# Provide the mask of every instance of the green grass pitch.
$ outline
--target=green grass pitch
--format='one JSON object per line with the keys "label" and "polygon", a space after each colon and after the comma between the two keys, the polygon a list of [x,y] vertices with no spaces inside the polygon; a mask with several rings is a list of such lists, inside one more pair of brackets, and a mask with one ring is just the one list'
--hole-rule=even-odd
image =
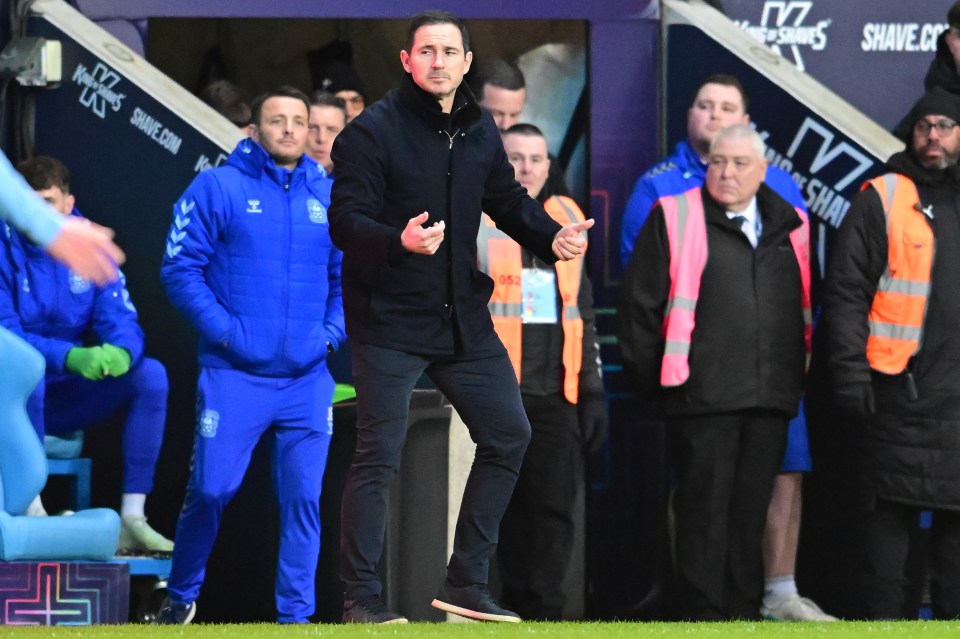
{"label": "green grass pitch", "polygon": [[0,627],[0,639],[73,639],[139,639],[171,637],[195,638],[280,639],[307,637],[328,637],[338,639],[356,639],[370,637],[384,637],[403,639],[837,639],[857,638],[878,639],[904,639],[913,637],[953,639],[960,637],[960,622],[907,621],[903,622],[845,622],[827,623],[739,622],[717,623],[583,623],[575,622],[553,623],[489,624],[467,623],[416,623],[402,626],[326,625],[281,626],[272,624],[198,624],[181,627],[167,627],[140,625],[71,627]]}

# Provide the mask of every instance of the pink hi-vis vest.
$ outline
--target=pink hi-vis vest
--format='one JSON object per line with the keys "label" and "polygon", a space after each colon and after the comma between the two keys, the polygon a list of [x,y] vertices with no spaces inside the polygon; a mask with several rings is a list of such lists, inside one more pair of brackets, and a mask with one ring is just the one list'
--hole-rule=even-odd
{"label": "pink hi-vis vest", "polygon": [[[706,225],[701,190],[697,187],[679,195],[661,198],[659,202],[664,213],[670,252],[669,276],[671,281],[664,321],[665,345],[661,369],[661,385],[667,387],[683,385],[689,377],[689,354],[702,275],[707,261],[708,253]],[[809,365],[812,342],[811,279],[810,273],[809,222],[806,213],[796,208],[803,225],[790,233],[789,237],[800,268],[806,356],[805,365]]]}

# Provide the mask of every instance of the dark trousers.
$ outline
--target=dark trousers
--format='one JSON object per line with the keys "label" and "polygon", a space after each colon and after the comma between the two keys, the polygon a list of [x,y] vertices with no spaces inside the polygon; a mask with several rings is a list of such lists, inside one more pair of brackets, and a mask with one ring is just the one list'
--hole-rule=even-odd
{"label": "dark trousers", "polygon": [[783,457],[786,440],[788,417],[784,414],[768,411],[749,410],[734,413],[670,418],[666,420],[666,430],[678,483],[673,500],[676,535],[676,563],[684,617],[694,620],[758,619],[763,587],[761,544],[773,482]]}
{"label": "dark trousers", "polygon": [[149,494],[152,490],[154,475],[161,448],[166,418],[168,383],[166,370],[158,360],[144,358],[125,375],[94,381],[75,375],[58,375],[50,381],[43,379],[28,399],[27,411],[42,443],[45,434],[60,435],[96,426],[122,410],[127,411],[122,433],[123,493]]}
{"label": "dark trousers", "polygon": [[567,602],[563,587],[572,555],[575,531],[574,508],[579,485],[583,482],[583,465],[576,406],[568,402],[562,394],[546,396],[522,395],[523,403],[532,428],[532,436],[521,467],[518,483],[500,528],[500,543],[497,550],[498,563],[502,584],[502,604],[526,619],[560,620]]}
{"label": "dark trousers", "polygon": [[398,469],[408,424],[409,398],[420,375],[425,372],[457,410],[477,447],[474,462],[467,481],[455,532],[453,552],[447,568],[447,581],[456,586],[487,583],[489,562],[497,544],[500,522],[514,488],[523,456],[530,438],[530,427],[522,406],[515,373],[503,346],[493,332],[479,344],[472,345],[469,355],[428,356],[402,352],[361,343],[352,344],[353,376],[357,394],[357,442],[354,458],[346,480],[341,511],[341,576],[345,583],[345,599],[352,600],[380,594],[382,587],[375,569],[383,551],[389,486]]}
{"label": "dark trousers", "polygon": [[[859,579],[859,584],[863,606],[862,617],[869,619],[886,619],[917,618],[918,610],[905,610],[908,583],[907,568],[908,556],[912,538],[918,529],[921,507],[900,504],[878,499],[873,510],[867,513],[864,523],[863,549],[864,553]],[[934,614],[937,619],[960,618],[960,512],[937,510],[933,514],[930,532],[930,555],[931,597]]]}

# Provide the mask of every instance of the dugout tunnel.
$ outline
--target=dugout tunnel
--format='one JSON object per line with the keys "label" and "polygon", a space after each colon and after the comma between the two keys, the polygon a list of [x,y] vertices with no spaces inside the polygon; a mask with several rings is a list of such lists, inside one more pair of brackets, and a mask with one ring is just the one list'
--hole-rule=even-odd
{"label": "dugout tunnel", "polygon": [[[502,34],[512,33],[527,46],[543,44],[558,33],[579,33],[584,52],[583,122],[584,210],[598,221],[591,237],[590,273],[596,294],[611,420],[611,443],[588,467],[582,577],[571,587],[582,604],[571,614],[599,618],[657,618],[669,614],[669,575],[665,517],[666,477],[661,426],[632,398],[618,367],[613,311],[619,284],[618,250],[619,218],[636,177],[685,134],[685,113],[692,87],[703,77],[719,71],[737,74],[755,99],[750,113],[771,149],[771,159],[806,181],[804,192],[825,241],[861,180],[879,172],[879,160],[898,148],[896,140],[822,86],[758,44],[718,12],[700,1],[607,0],[479,4],[450,0],[439,6],[466,18],[477,43],[488,42],[493,55],[513,56],[523,48]],[[172,535],[186,480],[193,430],[196,336],[169,305],[159,283],[158,270],[173,203],[197,172],[221,163],[240,136],[233,126],[193,97],[188,80],[175,81],[156,66],[163,59],[175,76],[192,63],[175,52],[223,28],[223,21],[240,21],[231,47],[259,51],[265,65],[248,80],[257,89],[258,77],[280,78],[286,58],[270,58],[269,40],[249,28],[254,21],[273,22],[283,34],[283,22],[327,21],[332,34],[389,34],[423,6],[407,0],[386,6],[372,0],[353,3],[259,2],[77,0],[73,6],[59,0],[36,0],[26,33],[62,42],[62,81],[45,87],[12,86],[6,102],[6,152],[12,157],[33,152],[58,156],[71,170],[79,207],[97,221],[114,228],[129,257],[125,270],[147,337],[147,351],[165,363],[171,383],[167,430],[149,515],[158,529]],[[259,450],[239,496],[227,513],[200,603],[200,621],[271,620],[277,526],[265,457]],[[326,504],[317,618],[335,620],[339,595],[330,556],[337,510]],[[428,435],[412,437],[409,445],[426,447],[405,455],[429,463],[448,441],[441,403],[420,398]],[[336,410],[339,445],[332,446],[324,499],[329,499],[349,459],[349,406]],[[112,505],[120,494],[116,464],[95,463],[95,505]],[[398,42],[383,62],[369,62],[371,92],[387,89],[399,79]],[[109,428],[88,436],[94,457],[110,460],[116,452]],[[411,543],[446,549],[446,530],[439,522]],[[428,605],[439,582],[422,578],[416,597]],[[819,520],[809,514],[824,535],[834,532],[832,504]],[[395,533],[385,557],[393,562],[405,551]],[[342,354],[334,365],[339,381],[348,381],[349,367]],[[439,492],[424,521],[439,514],[448,496]],[[542,35],[523,41],[524,27],[537,27]],[[444,471],[440,463],[429,474],[435,487]],[[404,517],[394,510],[391,526]],[[818,488],[808,490],[815,505]]]}

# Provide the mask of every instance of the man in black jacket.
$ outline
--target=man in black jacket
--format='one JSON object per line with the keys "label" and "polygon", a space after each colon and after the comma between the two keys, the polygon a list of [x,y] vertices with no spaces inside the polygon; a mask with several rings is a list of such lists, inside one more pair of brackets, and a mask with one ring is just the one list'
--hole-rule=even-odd
{"label": "man in black jacket", "polygon": [[773,481],[783,455],[788,420],[797,410],[803,384],[805,355],[809,333],[809,274],[808,227],[804,216],[762,183],[767,168],[762,140],[746,125],[735,125],[720,132],[711,145],[705,186],[658,201],[641,232],[625,274],[618,311],[620,345],[626,367],[641,397],[655,400],[664,421],[677,484],[674,499],[677,568],[684,616],[692,620],[759,619],[762,584],[761,542]]}
{"label": "man in black jacket", "polygon": [[592,226],[592,221],[560,227],[516,181],[493,120],[460,85],[472,61],[467,30],[459,18],[446,12],[428,11],[413,17],[400,58],[407,75],[402,85],[365,110],[337,137],[332,153],[337,172],[330,213],[331,237],[344,254],[343,283],[347,331],[352,341],[353,370],[358,402],[358,432],[355,456],[346,481],[342,508],[341,575],[346,585],[344,621],[400,624],[407,620],[384,607],[376,566],[383,549],[388,484],[397,471],[406,431],[409,396],[418,378],[425,372],[456,408],[478,446],[465,490],[446,579],[432,605],[440,609],[476,619],[518,622],[519,616],[498,606],[487,589],[488,563],[496,545],[500,521],[512,493],[530,433],[512,364],[494,331],[487,304],[494,284],[477,269],[476,239],[483,210],[501,229],[547,264],[581,254],[586,243],[580,232]]}
{"label": "man in black jacket", "polygon": [[931,575],[934,612],[939,619],[960,617],[960,346],[960,176],[960,96],[936,88],[919,99],[905,119],[909,133],[907,150],[894,155],[886,162],[889,173],[868,182],[853,201],[840,229],[831,257],[825,289],[824,310],[828,360],[838,404],[857,418],[858,492],[863,504],[863,556],[858,578],[864,618],[916,617],[917,611],[905,611],[908,549],[912,531],[917,529],[921,510],[933,510]]}

